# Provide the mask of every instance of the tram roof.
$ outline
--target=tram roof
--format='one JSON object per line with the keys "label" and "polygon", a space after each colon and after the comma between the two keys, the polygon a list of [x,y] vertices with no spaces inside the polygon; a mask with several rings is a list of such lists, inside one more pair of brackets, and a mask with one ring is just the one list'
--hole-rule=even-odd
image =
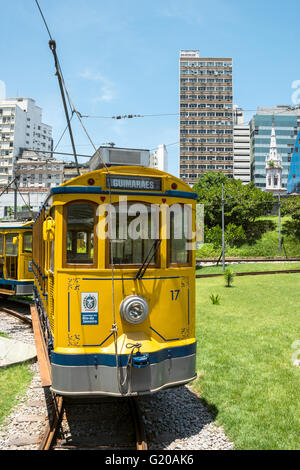
{"label": "tram roof", "polygon": [[33,221],[24,222],[9,220],[11,221],[4,221],[0,222],[0,230],[7,229],[28,229],[32,227]]}
{"label": "tram roof", "polygon": [[[173,175],[153,168],[138,166],[123,166],[112,166],[108,168],[103,168],[82,174],[56,187],[51,188],[45,201],[36,217],[34,224],[39,217],[42,210],[46,207],[50,197],[59,194],[78,194],[82,193],[89,194],[107,194],[110,190],[103,188],[106,186],[104,176],[126,176],[154,178],[158,179],[165,180],[165,192],[156,190],[138,191],[130,190],[127,191],[117,190],[117,194],[142,195],[157,195],[169,197],[184,198],[196,200],[198,195],[189,185]],[[172,182],[177,184],[176,190],[172,188]],[[94,180],[92,184],[88,183],[90,179]]]}
{"label": "tram roof", "polygon": [[153,177],[171,180],[176,183],[179,191],[183,191],[193,193],[195,193],[191,187],[186,183],[177,177],[166,172],[152,168],[139,166],[124,166],[121,165],[117,166],[112,166],[107,168],[103,168],[86,173],[83,174],[71,179],[59,186],[59,187],[78,186],[88,186],[88,181],[91,177],[95,179],[95,186],[98,186],[101,178],[104,175],[118,175],[142,177]]}

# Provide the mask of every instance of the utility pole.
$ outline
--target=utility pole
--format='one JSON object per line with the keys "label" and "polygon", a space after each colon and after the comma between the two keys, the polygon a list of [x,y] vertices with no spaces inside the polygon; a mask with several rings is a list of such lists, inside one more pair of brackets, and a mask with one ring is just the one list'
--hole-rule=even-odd
{"label": "utility pole", "polygon": [[278,208],[279,224],[279,254],[281,254],[281,207],[280,192],[278,195]]}
{"label": "utility pole", "polygon": [[225,231],[224,214],[224,186],[222,182],[222,269],[224,273],[225,271]]}
{"label": "utility pole", "polygon": [[14,180],[14,219],[17,220],[17,199],[18,183],[18,176],[16,176]]}

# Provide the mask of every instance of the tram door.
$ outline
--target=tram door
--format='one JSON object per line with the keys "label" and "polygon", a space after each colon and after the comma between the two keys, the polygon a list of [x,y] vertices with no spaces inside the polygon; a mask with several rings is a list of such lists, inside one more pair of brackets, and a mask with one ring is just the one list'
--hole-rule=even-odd
{"label": "tram door", "polygon": [[18,271],[18,246],[19,242],[17,233],[11,233],[5,235],[5,253],[6,261],[5,265],[6,271],[6,279],[17,279]]}
{"label": "tram door", "polygon": [[44,255],[44,270],[47,277],[48,287],[48,316],[52,333],[54,333],[54,291],[55,287],[54,280],[54,267],[55,245],[54,241],[55,235],[55,208],[51,208],[51,216],[47,217],[43,224],[43,233]]}

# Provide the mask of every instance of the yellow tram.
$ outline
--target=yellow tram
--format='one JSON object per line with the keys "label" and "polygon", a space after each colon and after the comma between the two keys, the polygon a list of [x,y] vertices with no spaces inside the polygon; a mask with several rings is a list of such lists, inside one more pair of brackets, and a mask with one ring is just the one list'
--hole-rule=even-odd
{"label": "yellow tram", "polygon": [[189,186],[177,178],[155,169],[128,166],[97,170],[75,178],[52,190],[33,225],[34,246],[33,255],[33,267],[35,278],[35,301],[46,332],[51,359],[52,389],[60,395],[101,395],[126,396],[152,393],[164,388],[181,385],[195,379],[196,342],[195,337],[195,257],[194,244],[196,195]]}
{"label": "yellow tram", "polygon": [[0,222],[0,293],[10,295],[31,295],[33,287],[33,274],[31,269],[32,257],[32,222],[13,222]]}

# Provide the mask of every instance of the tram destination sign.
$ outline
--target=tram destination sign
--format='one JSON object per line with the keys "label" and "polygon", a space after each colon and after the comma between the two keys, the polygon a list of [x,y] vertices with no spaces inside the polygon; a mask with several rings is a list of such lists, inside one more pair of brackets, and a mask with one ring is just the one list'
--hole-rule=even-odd
{"label": "tram destination sign", "polygon": [[122,175],[107,175],[106,179],[106,183],[107,187],[111,189],[115,189],[149,191],[161,191],[162,187],[162,182],[161,178],[151,177],[126,176]]}

